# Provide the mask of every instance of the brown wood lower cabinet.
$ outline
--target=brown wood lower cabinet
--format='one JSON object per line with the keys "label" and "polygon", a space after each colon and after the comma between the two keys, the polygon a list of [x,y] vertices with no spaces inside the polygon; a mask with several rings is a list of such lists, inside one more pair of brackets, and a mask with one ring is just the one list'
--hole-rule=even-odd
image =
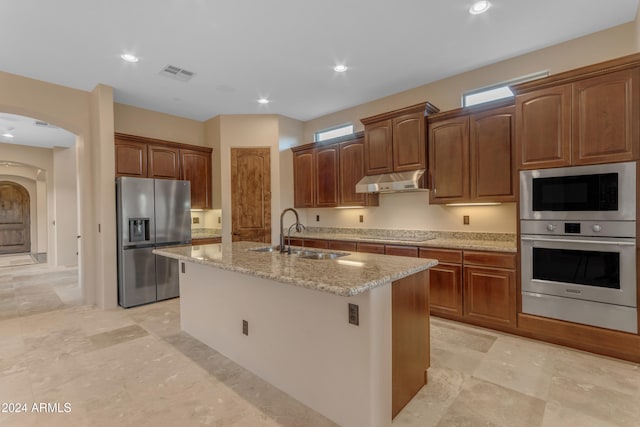
{"label": "brown wood lower cabinet", "polygon": [[429,300],[429,275],[427,270],[392,282],[392,416],[395,417],[401,410],[427,382],[427,370],[430,365]]}
{"label": "brown wood lower cabinet", "polygon": [[432,314],[456,320],[465,321],[484,326],[505,329],[516,329],[516,254],[485,251],[472,251],[420,248],[420,257],[437,259],[440,264],[430,269],[430,310]]}
{"label": "brown wood lower cabinet", "polygon": [[464,288],[463,297],[465,318],[476,323],[491,326],[500,326],[510,328],[516,328],[516,255],[512,254],[493,252],[469,251],[463,251],[464,279]]}
{"label": "brown wood lower cabinet", "polygon": [[432,249],[420,248],[420,258],[429,258],[438,260],[438,265],[429,269],[430,275],[430,308],[432,313],[454,318],[463,316],[462,279],[462,250]]}

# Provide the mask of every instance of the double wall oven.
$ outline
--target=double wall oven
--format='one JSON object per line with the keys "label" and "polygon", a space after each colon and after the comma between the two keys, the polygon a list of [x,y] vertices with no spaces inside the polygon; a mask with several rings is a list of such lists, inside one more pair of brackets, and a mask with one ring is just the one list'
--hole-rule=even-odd
{"label": "double wall oven", "polygon": [[526,313],[627,332],[637,333],[636,230],[636,162],[610,164],[568,167],[520,172],[520,206],[522,311]]}

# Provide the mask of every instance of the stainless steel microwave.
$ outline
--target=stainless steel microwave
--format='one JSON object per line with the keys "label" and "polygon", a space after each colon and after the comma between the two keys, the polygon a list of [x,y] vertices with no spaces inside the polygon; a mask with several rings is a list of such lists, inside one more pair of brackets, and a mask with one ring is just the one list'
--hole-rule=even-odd
{"label": "stainless steel microwave", "polygon": [[636,162],[617,163],[520,171],[520,219],[543,220],[594,220],[635,221],[636,211]]}

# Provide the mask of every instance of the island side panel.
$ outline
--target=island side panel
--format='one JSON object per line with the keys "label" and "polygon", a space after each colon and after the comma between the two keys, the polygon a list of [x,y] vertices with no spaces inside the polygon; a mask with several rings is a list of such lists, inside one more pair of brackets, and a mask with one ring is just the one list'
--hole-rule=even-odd
{"label": "island side panel", "polygon": [[393,391],[392,410],[392,416],[395,417],[427,382],[427,370],[430,365],[430,335],[429,298],[429,276],[428,271],[423,271],[393,282],[392,287],[392,349],[392,387]]}
{"label": "island side panel", "polygon": [[[391,284],[385,285],[352,297],[344,297],[281,283],[245,274],[187,262],[186,272],[180,274],[181,324],[183,330],[340,425],[347,427],[386,427],[391,425]],[[348,303],[357,304],[359,308],[359,327],[348,323]],[[248,321],[248,336],[242,333],[242,320]]]}

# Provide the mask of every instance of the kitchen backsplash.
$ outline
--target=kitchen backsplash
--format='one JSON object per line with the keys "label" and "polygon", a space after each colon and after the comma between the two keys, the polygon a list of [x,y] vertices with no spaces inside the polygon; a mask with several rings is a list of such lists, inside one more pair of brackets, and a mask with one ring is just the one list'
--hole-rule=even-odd
{"label": "kitchen backsplash", "polygon": [[214,209],[210,210],[192,210],[191,213],[192,222],[191,225],[192,231],[198,229],[205,229],[210,228],[217,229],[221,228],[221,217],[222,213],[220,209]]}
{"label": "kitchen backsplash", "polygon": [[[441,205],[428,205],[428,191],[420,193],[406,193],[384,194],[380,195],[380,206],[376,207],[345,209],[299,209],[301,222],[306,226],[314,227],[384,229],[395,230],[399,229],[502,233],[516,233],[517,209],[515,203],[505,203],[493,206],[466,206],[452,207]],[[469,216],[469,225],[462,224],[465,216]]]}

